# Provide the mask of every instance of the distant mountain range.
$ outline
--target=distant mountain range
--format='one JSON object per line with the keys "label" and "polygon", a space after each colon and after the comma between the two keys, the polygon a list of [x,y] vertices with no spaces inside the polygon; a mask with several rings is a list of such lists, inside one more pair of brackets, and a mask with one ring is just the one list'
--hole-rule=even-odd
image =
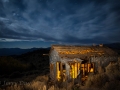
{"label": "distant mountain range", "polygon": [[115,51],[120,55],[120,43],[113,43],[109,44],[107,44],[103,45],[113,49]]}
{"label": "distant mountain range", "polygon": [[113,43],[109,44],[105,44],[105,46],[106,46],[113,49],[119,49],[120,51],[120,43]]}
{"label": "distant mountain range", "polygon": [[13,48],[0,48],[0,56],[5,56],[16,55],[20,55],[25,53],[30,52],[37,50],[44,49],[51,49],[49,48],[35,48],[27,49]]}
{"label": "distant mountain range", "polygon": [[[37,50],[44,49],[50,50],[50,47],[46,48],[35,48],[27,49],[13,48],[0,48],[0,56],[4,56],[15,55],[20,55],[25,53],[30,52]],[[103,44],[103,45],[113,49],[119,53],[120,55],[120,43],[112,43],[110,44]]]}

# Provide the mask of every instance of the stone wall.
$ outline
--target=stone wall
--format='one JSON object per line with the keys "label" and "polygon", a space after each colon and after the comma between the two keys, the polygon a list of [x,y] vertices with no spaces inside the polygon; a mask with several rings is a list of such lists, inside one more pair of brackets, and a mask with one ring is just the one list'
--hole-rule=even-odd
{"label": "stone wall", "polygon": [[99,70],[98,69],[99,66],[100,68],[100,66],[104,68],[112,61],[118,62],[116,61],[118,61],[118,57],[116,56],[110,56],[106,57],[102,56],[100,57],[91,57],[91,62],[95,63],[95,71]]}

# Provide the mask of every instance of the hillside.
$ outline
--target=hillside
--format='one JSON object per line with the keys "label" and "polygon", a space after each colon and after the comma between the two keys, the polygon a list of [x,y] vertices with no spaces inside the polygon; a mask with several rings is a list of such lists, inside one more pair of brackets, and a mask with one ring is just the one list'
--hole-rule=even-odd
{"label": "hillside", "polygon": [[[9,79],[13,79],[14,81],[14,78],[25,78],[23,79],[30,77],[28,76],[32,76],[33,78],[36,77],[38,75],[45,75],[49,73],[49,57],[48,55],[44,55],[42,54],[47,54],[49,53],[49,49],[47,48],[48,49],[43,49],[33,50],[35,51],[25,53],[20,55],[4,56],[0,56],[0,71],[3,73],[0,73],[0,81],[2,80],[6,80],[6,78]],[[29,79],[33,79],[31,78],[29,78]]]}
{"label": "hillside", "polygon": [[[4,56],[17,55],[26,54],[24,53],[35,51],[33,50],[45,49],[43,48],[32,48],[28,49],[14,48],[0,48],[0,56]],[[45,48],[48,49],[50,48]]]}
{"label": "hillside", "polygon": [[34,50],[33,52],[29,52],[18,56],[13,57],[20,61],[25,63],[29,63],[33,65],[33,67],[34,67],[38,70],[44,71],[43,70],[43,69],[47,69],[48,71],[49,65],[49,56],[47,55],[42,55],[44,54],[48,54],[49,52],[49,48],[45,48],[47,49],[42,49]]}

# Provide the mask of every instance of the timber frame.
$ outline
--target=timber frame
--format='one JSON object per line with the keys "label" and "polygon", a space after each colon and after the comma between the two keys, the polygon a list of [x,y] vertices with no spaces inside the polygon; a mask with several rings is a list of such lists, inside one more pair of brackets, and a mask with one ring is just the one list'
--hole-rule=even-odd
{"label": "timber frame", "polygon": [[77,46],[61,45],[52,45],[49,55],[50,61],[50,78],[55,81],[70,81],[76,79],[79,81],[81,81],[82,78],[86,78],[89,74],[90,73],[97,73],[98,71],[98,67],[100,66],[105,67],[111,62],[116,62],[118,59],[118,54],[111,49],[107,47],[101,46]]}

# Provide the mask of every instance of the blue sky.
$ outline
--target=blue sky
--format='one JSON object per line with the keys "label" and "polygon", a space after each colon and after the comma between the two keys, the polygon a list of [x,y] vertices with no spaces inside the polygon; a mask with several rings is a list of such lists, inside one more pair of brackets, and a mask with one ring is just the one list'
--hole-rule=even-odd
{"label": "blue sky", "polygon": [[8,47],[11,48],[17,47],[22,48],[43,47],[50,47],[51,44],[73,44],[77,45],[86,44],[92,44],[109,43],[120,42],[120,0],[0,0],[0,48]]}

